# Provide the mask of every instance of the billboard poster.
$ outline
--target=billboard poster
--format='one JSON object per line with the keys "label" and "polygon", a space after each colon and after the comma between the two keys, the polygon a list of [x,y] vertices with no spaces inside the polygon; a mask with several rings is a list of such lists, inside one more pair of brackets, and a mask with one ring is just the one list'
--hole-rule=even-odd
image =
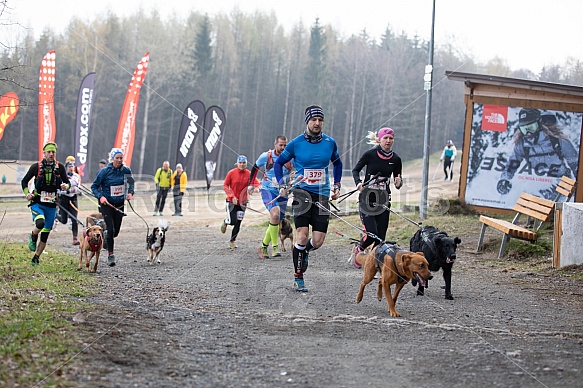
{"label": "billboard poster", "polygon": [[583,113],[548,110],[510,106],[502,106],[474,103],[465,201],[470,205],[481,206],[504,209],[511,209],[522,192],[552,200],[556,198],[555,188],[563,175],[576,179],[578,168]]}

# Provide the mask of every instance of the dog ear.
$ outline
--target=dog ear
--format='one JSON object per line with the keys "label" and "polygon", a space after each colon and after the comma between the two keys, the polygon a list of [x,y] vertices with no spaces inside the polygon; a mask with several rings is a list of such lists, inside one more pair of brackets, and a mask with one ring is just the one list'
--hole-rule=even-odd
{"label": "dog ear", "polygon": [[442,242],[442,237],[440,236],[436,236],[434,240],[434,241],[436,245],[440,245]]}
{"label": "dog ear", "polygon": [[425,257],[424,254],[424,252],[414,252],[417,254],[423,257]]}
{"label": "dog ear", "polygon": [[455,237],[454,239],[454,243],[457,244],[461,244],[462,241],[459,237]]}

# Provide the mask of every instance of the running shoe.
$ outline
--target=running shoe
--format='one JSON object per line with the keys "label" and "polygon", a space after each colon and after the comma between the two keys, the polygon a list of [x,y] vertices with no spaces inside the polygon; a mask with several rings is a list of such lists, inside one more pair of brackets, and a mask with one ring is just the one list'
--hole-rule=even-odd
{"label": "running shoe", "polygon": [[223,222],[221,225],[221,229],[220,227],[221,233],[223,233],[223,235],[226,231],[227,226],[226,223]]}
{"label": "running shoe", "polygon": [[278,245],[274,245],[273,247],[272,245],[272,257],[281,257],[281,253],[279,249]]}
{"label": "running shoe", "polygon": [[295,291],[300,292],[308,292],[308,291],[307,287],[306,287],[303,279],[297,278],[294,280],[294,284],[293,287]]}
{"label": "running shoe", "polygon": [[[36,249],[36,240],[33,239],[32,232],[29,237],[29,239],[28,246],[30,251],[34,252]],[[37,237],[38,239],[38,236]]]}
{"label": "running shoe", "polygon": [[267,249],[268,247],[262,244],[259,248],[258,246],[258,252],[260,259],[265,259],[269,258],[268,250]]}
{"label": "running shoe", "polygon": [[116,265],[115,258],[114,254],[110,254],[108,257],[108,264],[111,268],[112,267]]}
{"label": "running shoe", "polygon": [[235,241],[231,241],[229,247],[229,249],[233,249],[238,248],[238,246]]}
{"label": "running shoe", "polygon": [[358,262],[356,260],[356,255],[362,251],[358,245],[355,245],[352,251],[352,260],[353,264],[356,269],[361,269],[362,267],[362,265],[358,264]]}
{"label": "running shoe", "polygon": [[80,243],[77,237],[75,237],[74,236],[72,245],[80,245]]}
{"label": "running shoe", "polygon": [[39,257],[35,254],[32,259],[31,261],[31,265],[35,266],[39,266],[40,262],[39,261]]}
{"label": "running shoe", "polygon": [[153,216],[157,216],[157,212],[155,212],[154,211]]}

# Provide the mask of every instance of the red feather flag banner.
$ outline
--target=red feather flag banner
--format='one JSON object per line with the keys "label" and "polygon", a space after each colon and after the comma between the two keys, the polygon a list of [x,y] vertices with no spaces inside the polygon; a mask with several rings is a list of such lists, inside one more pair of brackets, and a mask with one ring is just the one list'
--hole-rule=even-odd
{"label": "red feather flag banner", "polygon": [[40,69],[39,82],[38,109],[38,151],[39,159],[43,159],[43,146],[48,142],[54,142],[56,133],[56,124],[54,106],[55,68],[56,70],[56,54],[55,50],[50,50],[43,58]]}
{"label": "red feather flag banner", "polygon": [[123,163],[130,168],[135,138],[135,121],[137,113],[140,91],[146,75],[149,62],[149,52],[147,52],[138,64],[134,72],[127,91],[118,126],[114,147],[122,150],[124,157]]}
{"label": "red feather flag banner", "polygon": [[2,138],[7,124],[15,118],[18,112],[19,106],[19,100],[15,92],[8,92],[0,98],[0,141]]}

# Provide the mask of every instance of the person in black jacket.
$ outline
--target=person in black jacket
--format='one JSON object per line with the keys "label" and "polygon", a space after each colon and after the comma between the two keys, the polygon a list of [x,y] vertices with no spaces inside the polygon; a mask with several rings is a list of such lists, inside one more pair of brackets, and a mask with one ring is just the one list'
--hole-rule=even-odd
{"label": "person in black jacket", "polygon": [[[378,240],[366,234],[362,238],[359,243],[354,246],[352,258],[353,263],[356,268],[362,268],[354,259],[357,254],[372,244],[378,244],[385,239],[389,223],[390,208],[391,194],[389,184],[392,176],[395,188],[400,189],[403,184],[401,175],[402,171],[402,160],[393,150],[394,132],[391,128],[382,128],[377,133],[371,132],[371,144],[376,145],[373,149],[366,151],[359,160],[352,170],[353,177],[359,191],[359,214],[365,231],[378,237]],[[366,166],[364,182],[370,182],[363,187],[363,181],[360,177],[360,172]]]}
{"label": "person in black jacket", "polygon": [[[29,241],[28,246],[31,251],[35,252],[31,264],[36,267],[40,264],[39,258],[45,248],[56,217],[56,210],[58,199],[57,190],[69,190],[70,184],[65,167],[56,160],[57,145],[52,142],[48,142],[43,147],[43,159],[37,163],[33,163],[21,181],[21,186],[25,195],[27,200],[30,201],[29,206],[32,214],[32,218],[35,225],[29,237]],[[28,183],[34,178],[34,189],[29,191]]]}

